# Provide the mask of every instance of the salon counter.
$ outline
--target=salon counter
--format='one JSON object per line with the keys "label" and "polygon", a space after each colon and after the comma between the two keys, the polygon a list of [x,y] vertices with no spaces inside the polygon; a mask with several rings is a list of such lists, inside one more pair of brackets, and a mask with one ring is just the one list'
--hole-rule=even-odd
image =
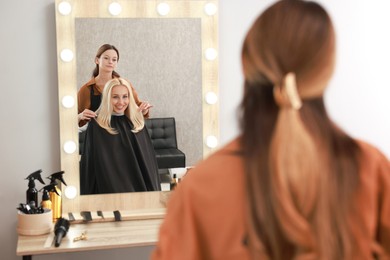
{"label": "salon counter", "polygon": [[[132,247],[154,245],[157,241],[159,227],[163,219],[158,219],[134,220],[126,221],[106,222],[79,224],[71,224],[68,233],[63,239],[59,247],[54,247],[53,241],[54,237],[54,232],[45,235],[33,236],[25,236],[19,235],[18,240],[16,254],[24,259],[31,259],[33,255],[48,254],[53,254],[69,252],[89,251],[103,249],[111,249]],[[84,232],[86,232],[87,240],[72,241]]]}

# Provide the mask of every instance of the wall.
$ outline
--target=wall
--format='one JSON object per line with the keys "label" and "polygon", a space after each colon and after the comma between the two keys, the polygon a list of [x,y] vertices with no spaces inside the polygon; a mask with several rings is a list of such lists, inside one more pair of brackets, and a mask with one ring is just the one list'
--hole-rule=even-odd
{"label": "wall", "polygon": [[[2,37],[0,52],[0,80],[1,84],[0,107],[2,122],[0,133],[1,154],[0,159],[1,172],[0,199],[3,203],[0,218],[0,250],[2,259],[21,259],[15,255],[17,238],[16,229],[16,208],[19,202],[24,201],[27,182],[23,180],[30,172],[43,168],[44,177],[59,169],[58,108],[54,0],[20,0],[18,1],[0,1],[0,33]],[[384,34],[388,29],[390,17],[384,12],[390,8],[390,2],[383,0],[364,1],[364,0],[353,1],[321,0],[333,17],[338,36],[338,54],[336,71],[325,97],[331,116],[352,135],[373,142],[390,157],[390,120],[387,114],[390,110],[390,90],[386,76],[390,54],[390,37]],[[238,134],[236,119],[236,108],[240,101],[242,90],[242,82],[240,60],[240,51],[243,38],[254,17],[273,0],[257,0],[235,1],[220,0],[220,47],[219,51],[220,67],[220,102],[221,144],[225,143]],[[147,259],[153,247],[136,248],[77,253],[59,254],[55,259]],[[34,259],[52,259],[53,255],[36,256]]]}

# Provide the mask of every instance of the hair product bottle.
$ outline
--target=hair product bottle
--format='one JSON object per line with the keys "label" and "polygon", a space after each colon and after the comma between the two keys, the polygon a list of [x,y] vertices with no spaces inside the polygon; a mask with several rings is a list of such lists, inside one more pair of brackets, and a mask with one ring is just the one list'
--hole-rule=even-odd
{"label": "hair product bottle", "polygon": [[174,190],[178,183],[177,175],[175,174],[173,174],[173,177],[170,183],[170,190]]}
{"label": "hair product bottle", "polygon": [[35,187],[35,180],[37,179],[43,184],[45,184],[42,179],[40,173],[43,171],[41,170],[37,170],[29,175],[26,179],[29,181],[28,184],[28,188],[26,192],[26,202],[27,204],[31,204],[31,202],[34,202],[36,204],[33,206],[38,207],[38,191]]}
{"label": "hair product bottle", "polygon": [[[43,193],[42,196],[41,207],[47,209],[53,210],[52,205],[52,203],[50,199],[50,192],[54,192],[57,193],[56,186],[56,184],[54,183],[47,185],[43,187],[40,191],[44,192]],[[58,193],[57,195],[59,195]]]}
{"label": "hair product bottle", "polygon": [[62,206],[61,193],[61,189],[57,186],[62,184],[66,185],[66,184],[62,176],[64,173],[64,171],[60,171],[52,174],[47,178],[50,179],[50,184],[54,185],[54,187],[49,193],[51,204],[53,218],[53,222],[62,217]]}
{"label": "hair product bottle", "polygon": [[45,209],[49,209],[52,210],[52,204],[50,199],[49,192],[47,190],[43,190],[42,200],[41,203],[41,207]]}

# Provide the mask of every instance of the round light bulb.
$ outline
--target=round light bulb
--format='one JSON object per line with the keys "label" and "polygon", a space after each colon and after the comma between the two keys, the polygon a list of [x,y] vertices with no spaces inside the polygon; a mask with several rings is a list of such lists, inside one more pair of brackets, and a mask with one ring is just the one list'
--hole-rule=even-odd
{"label": "round light bulb", "polygon": [[73,154],[76,150],[77,146],[76,148],[76,143],[73,141],[66,141],[64,144],[63,148],[65,152],[65,153],[69,154]]}
{"label": "round light bulb", "polygon": [[209,148],[213,148],[217,147],[218,143],[218,139],[215,136],[211,135],[209,136],[207,136],[206,140],[206,144]]}
{"label": "round light bulb", "polygon": [[70,185],[66,187],[65,190],[65,197],[69,199],[73,199],[75,198],[77,194],[77,190],[75,186]]}
{"label": "round light bulb", "polygon": [[73,60],[73,52],[69,49],[63,49],[60,54],[61,60],[63,60],[65,62],[69,62]]}
{"label": "round light bulb", "polygon": [[58,12],[59,10],[60,14],[65,15],[69,15],[71,12],[72,8],[69,2],[63,1],[60,4],[59,2],[58,8]]}
{"label": "round light bulb", "polygon": [[217,6],[213,3],[208,3],[204,6],[204,10],[207,15],[211,16],[215,14],[216,14],[217,10]]}
{"label": "round light bulb", "polygon": [[205,54],[205,58],[210,61],[212,61],[216,59],[217,55],[217,51],[213,48],[208,48],[207,50],[206,48]]}
{"label": "round light bulb", "polygon": [[75,102],[74,98],[72,96],[66,95],[68,96],[64,96],[62,99],[62,105],[66,108],[72,108],[74,106]]}
{"label": "round light bulb", "polygon": [[218,99],[217,95],[213,92],[208,92],[205,96],[206,103],[211,105],[215,104],[218,100]]}
{"label": "round light bulb", "polygon": [[157,8],[157,12],[161,15],[163,16],[167,15],[170,11],[170,6],[166,3],[162,3],[158,4]]}
{"label": "round light bulb", "polygon": [[122,8],[120,4],[116,2],[114,2],[109,5],[109,10],[110,14],[114,15],[115,16],[120,14],[122,10]]}

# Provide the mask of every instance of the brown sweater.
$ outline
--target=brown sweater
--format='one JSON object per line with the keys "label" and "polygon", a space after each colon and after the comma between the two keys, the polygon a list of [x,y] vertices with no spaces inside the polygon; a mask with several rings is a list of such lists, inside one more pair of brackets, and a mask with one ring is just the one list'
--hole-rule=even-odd
{"label": "brown sweater", "polygon": [[[86,109],[90,109],[91,105],[90,101],[91,97],[90,88],[93,87],[94,95],[101,95],[103,90],[104,89],[101,89],[96,86],[96,82],[94,77],[92,77],[89,81],[82,86],[78,92],[78,113],[82,112]],[[139,98],[137,93],[131,83],[128,81],[131,87],[135,101],[138,106],[142,103]],[[88,121],[81,121],[79,122],[79,126],[85,125],[84,124]],[[149,116],[149,112],[143,117],[148,118]]]}
{"label": "brown sweater", "polygon": [[[246,232],[245,202],[246,198],[244,180],[243,160],[237,153],[239,149],[239,143],[236,139],[199,164],[184,177],[182,182],[173,193],[168,204],[167,214],[160,230],[158,244],[152,255],[152,260],[184,260],[201,259],[242,260],[249,259],[249,252],[243,242]],[[373,147],[363,142],[359,142],[362,149],[364,161],[362,165],[361,174],[362,185],[357,198],[359,211],[364,219],[367,233],[357,238],[365,254],[358,259],[373,259],[372,255],[373,251],[383,251],[383,260],[390,256],[390,163],[386,157]],[[265,251],[260,259],[268,259]]]}

